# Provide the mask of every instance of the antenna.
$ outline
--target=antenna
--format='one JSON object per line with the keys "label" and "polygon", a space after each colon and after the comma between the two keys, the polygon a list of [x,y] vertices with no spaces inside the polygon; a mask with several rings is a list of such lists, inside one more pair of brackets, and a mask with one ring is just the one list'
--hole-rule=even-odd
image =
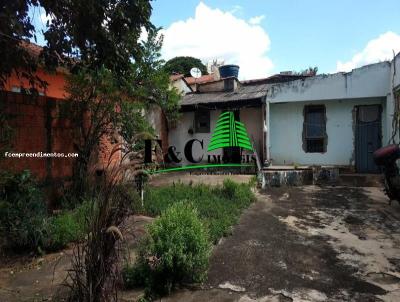
{"label": "antenna", "polygon": [[195,78],[196,79],[201,77],[202,75],[202,73],[200,69],[196,67],[192,67],[194,68],[191,68],[190,72],[191,76]]}
{"label": "antenna", "polygon": [[197,93],[197,84],[196,80],[202,76],[202,73],[200,69],[196,67],[192,67],[194,68],[191,68],[190,73],[193,78],[195,78],[195,87]]}

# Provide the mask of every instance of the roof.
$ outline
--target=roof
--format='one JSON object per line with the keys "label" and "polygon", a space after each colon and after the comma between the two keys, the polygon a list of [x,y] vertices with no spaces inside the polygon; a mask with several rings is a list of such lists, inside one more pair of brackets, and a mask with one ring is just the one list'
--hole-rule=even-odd
{"label": "roof", "polygon": [[174,75],[170,75],[170,80],[172,81],[176,81],[185,77],[184,76],[183,74],[172,74]]}
{"label": "roof", "polygon": [[20,45],[28,51],[30,55],[36,58],[40,55],[43,49],[44,48],[31,42],[22,41]]}
{"label": "roof", "polygon": [[[184,96],[181,101],[181,106],[192,106],[200,104],[221,104],[228,102],[252,103],[254,105],[259,105],[262,99],[267,96],[268,88],[274,83],[278,83],[292,81],[307,78],[310,76],[300,75],[291,75],[277,74],[266,78],[243,81],[242,80],[235,91],[222,91],[218,92],[190,93]],[[202,84],[207,83],[198,81],[197,84]],[[217,80],[207,81],[209,82],[213,82]],[[199,80],[203,78],[204,76],[198,79]],[[223,78],[219,81],[225,80]]]}
{"label": "roof", "polygon": [[244,85],[251,85],[255,84],[268,83],[273,84],[271,83],[285,82],[292,81],[300,79],[302,79],[310,77],[309,75],[303,75],[283,74],[276,74],[269,77],[257,79],[247,80],[242,81],[240,82]]}
{"label": "roof", "polygon": [[201,104],[221,104],[227,102],[252,101],[257,105],[259,100],[267,95],[267,88],[270,86],[267,84],[258,84],[256,85],[245,85],[238,87],[236,91],[222,92],[198,93],[191,93],[187,94],[182,98],[181,102],[181,106],[191,106]]}
{"label": "roof", "polygon": [[[40,59],[41,52],[43,51],[43,47],[29,41],[21,41],[21,47],[25,49],[29,54],[33,58],[37,60],[38,60],[39,66],[42,66],[43,68],[43,63]],[[67,74],[69,73],[68,69],[62,66],[58,66],[57,68],[56,66],[56,71],[62,73]]]}
{"label": "roof", "polygon": [[199,78],[189,77],[185,77],[186,82],[190,85],[197,83],[198,84],[210,82],[215,81],[214,76],[213,74],[207,74],[209,75],[204,75]]}

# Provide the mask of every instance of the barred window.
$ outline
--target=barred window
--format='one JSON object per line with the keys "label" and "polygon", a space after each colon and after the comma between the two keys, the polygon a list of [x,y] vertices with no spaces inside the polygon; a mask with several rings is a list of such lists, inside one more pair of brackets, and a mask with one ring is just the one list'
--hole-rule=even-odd
{"label": "barred window", "polygon": [[303,132],[305,147],[305,152],[310,153],[321,153],[326,152],[326,126],[325,105],[311,105],[304,107],[304,121]]}

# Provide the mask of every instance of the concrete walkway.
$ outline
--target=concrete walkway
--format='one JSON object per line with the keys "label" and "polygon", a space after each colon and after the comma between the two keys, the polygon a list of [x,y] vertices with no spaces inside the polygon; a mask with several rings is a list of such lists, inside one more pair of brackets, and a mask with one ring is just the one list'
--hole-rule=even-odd
{"label": "concrete walkway", "polygon": [[400,207],[396,204],[388,205],[386,198],[378,188],[351,188],[306,186],[308,187],[270,189],[263,194],[258,195],[258,202],[251,206],[242,216],[240,222],[235,228],[232,236],[226,238],[215,248],[211,261],[207,284],[202,289],[181,291],[162,301],[238,301],[242,302],[259,301],[400,301]]}

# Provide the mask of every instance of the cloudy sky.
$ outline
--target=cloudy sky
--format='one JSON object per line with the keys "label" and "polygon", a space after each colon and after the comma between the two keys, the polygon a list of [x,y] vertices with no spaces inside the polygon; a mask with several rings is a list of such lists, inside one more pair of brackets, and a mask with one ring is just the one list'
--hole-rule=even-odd
{"label": "cloudy sky", "polygon": [[[392,58],[394,52],[400,52],[400,11],[397,0],[302,0],[156,0],[151,2],[153,7],[152,22],[157,26],[163,28],[164,44],[162,53],[165,60],[182,55],[198,57],[206,64],[208,60],[222,59],[228,64],[240,64],[240,79],[260,78],[282,71],[300,71],[317,65],[320,73],[331,73],[339,71],[347,71],[360,66]],[[42,18],[37,22],[39,26],[45,21],[45,15],[42,11]]]}
{"label": "cloudy sky", "polygon": [[359,66],[384,60],[393,57],[393,49],[396,53],[400,51],[400,9],[398,9],[398,0],[328,0],[250,0],[227,1],[219,0],[187,0],[183,1],[171,0],[155,0],[153,4],[153,13],[152,20],[155,25],[164,27],[164,37],[163,58],[168,59],[178,55],[189,55],[198,57],[205,62],[211,59],[224,59],[226,63],[239,64],[241,78],[249,79],[262,77],[282,71],[292,70],[299,71],[310,66],[317,66],[322,74],[340,71],[348,71]]}

